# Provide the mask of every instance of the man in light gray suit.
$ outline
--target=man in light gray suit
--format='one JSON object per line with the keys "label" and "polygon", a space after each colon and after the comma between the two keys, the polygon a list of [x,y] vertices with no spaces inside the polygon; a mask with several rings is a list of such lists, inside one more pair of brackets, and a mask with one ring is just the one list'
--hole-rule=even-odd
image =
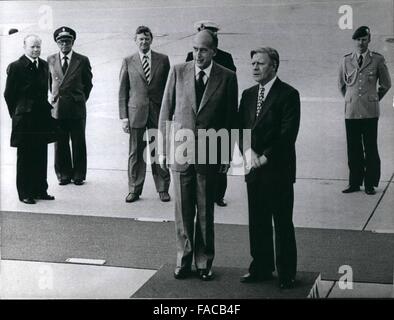
{"label": "man in light gray suit", "polygon": [[[163,94],[170,67],[168,56],[156,52],[151,50],[151,46],[153,38],[151,30],[145,26],[139,26],[136,31],[134,39],[137,45],[139,51],[123,60],[120,75],[119,102],[119,115],[122,120],[123,131],[130,134],[129,145],[128,176],[129,184],[129,193],[126,198],[126,202],[133,202],[139,199],[142,191],[146,173],[146,163],[143,156],[144,150],[147,146],[144,136],[147,129],[157,129],[160,110]],[[169,169],[162,169],[158,163],[152,162],[151,168],[157,192],[159,193],[160,200],[164,202],[171,201],[168,192],[170,181]],[[149,143],[153,143],[153,137]]]}
{"label": "man in light gray suit", "polygon": [[[214,257],[214,191],[216,174],[219,170],[228,169],[232,149],[229,145],[225,145],[221,139],[217,149],[206,148],[198,149],[199,143],[204,139],[207,147],[210,143],[203,134],[208,130],[217,132],[223,128],[226,133],[235,126],[238,98],[237,78],[235,73],[219,65],[212,60],[217,50],[217,37],[210,30],[202,30],[193,38],[193,48],[194,60],[189,62],[177,65],[171,71],[167,82],[160,114],[159,129],[163,138],[163,143],[159,143],[160,162],[164,168],[172,157],[171,152],[166,152],[173,146],[175,150],[182,144],[194,145],[186,149],[195,153],[194,161],[183,162],[175,160],[171,165],[174,183],[177,253],[176,268],[174,274],[175,279],[182,279],[190,276],[193,258],[201,280],[206,281],[213,279],[212,265]],[[195,141],[174,141],[174,145],[169,139],[172,130],[167,129],[167,121],[173,121],[175,131],[190,132]],[[212,152],[219,155],[216,163],[210,163],[209,159]],[[224,149],[227,154],[227,160],[219,157]]]}
{"label": "man in light gray suit", "polygon": [[[61,127],[64,133],[55,144],[55,171],[60,185],[65,185],[73,181],[75,185],[82,185],[86,177],[87,167],[86,140],[85,136],[86,120],[86,104],[93,86],[91,67],[88,57],[82,55],[72,50],[76,37],[76,33],[73,29],[64,26],[57,29],[54,33],[54,39],[58,45],[60,52],[49,56],[47,60],[49,65],[50,79],[51,102],[54,108],[54,117],[58,119]],[[72,153],[70,149],[70,139],[72,146]]]}

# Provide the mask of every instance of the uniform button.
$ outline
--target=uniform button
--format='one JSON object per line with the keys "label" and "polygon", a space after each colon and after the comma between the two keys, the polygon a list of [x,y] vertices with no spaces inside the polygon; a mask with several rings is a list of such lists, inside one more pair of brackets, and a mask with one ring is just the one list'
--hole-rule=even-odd
{"label": "uniform button", "polygon": [[360,90],[363,88],[359,87],[359,91]]}
{"label": "uniform button", "polygon": [[362,80],[359,80],[359,82],[362,82]]}
{"label": "uniform button", "polygon": [[361,71],[359,74],[362,75]]}
{"label": "uniform button", "polygon": [[359,97],[361,97],[361,94],[359,94]]}

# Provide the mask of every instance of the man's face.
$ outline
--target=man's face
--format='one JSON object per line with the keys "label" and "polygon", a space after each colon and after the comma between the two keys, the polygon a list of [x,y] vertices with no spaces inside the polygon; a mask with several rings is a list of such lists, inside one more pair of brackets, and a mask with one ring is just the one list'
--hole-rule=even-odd
{"label": "man's face", "polygon": [[369,43],[370,43],[370,37],[369,35],[365,35],[367,36],[357,38],[353,40],[355,45],[356,51],[361,54],[367,51]]}
{"label": "man's face", "polygon": [[30,37],[25,40],[24,48],[25,52],[25,54],[28,56],[34,59],[38,58],[40,56],[41,50],[41,41],[38,39],[34,37]]}
{"label": "man's face", "polygon": [[58,40],[57,39],[57,44],[61,52],[66,55],[71,51],[74,43],[74,40],[70,38],[63,38]]}
{"label": "man's face", "polygon": [[275,67],[268,55],[265,53],[259,53],[259,52],[254,54],[251,60],[252,68],[252,74],[255,81],[263,85],[264,85],[274,78],[276,74]]}
{"label": "man's face", "polygon": [[213,40],[209,34],[202,32],[196,35],[193,40],[193,55],[195,63],[200,69],[204,69],[209,66],[212,60],[216,53],[216,49],[213,48]]}
{"label": "man's face", "polygon": [[145,53],[146,53],[149,51],[153,40],[149,33],[140,33],[142,34],[137,34],[135,40],[137,46],[140,52]]}

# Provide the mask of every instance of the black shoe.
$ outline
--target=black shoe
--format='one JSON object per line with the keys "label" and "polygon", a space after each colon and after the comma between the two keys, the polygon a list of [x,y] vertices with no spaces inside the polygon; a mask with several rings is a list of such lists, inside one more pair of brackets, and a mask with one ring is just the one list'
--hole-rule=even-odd
{"label": "black shoe", "polygon": [[216,201],[216,204],[221,207],[223,207],[227,206],[227,204],[225,200],[224,199],[220,199]]}
{"label": "black shoe", "polygon": [[174,271],[174,278],[179,280],[180,279],[184,279],[190,276],[191,274],[191,269],[189,268],[181,268],[177,267]]}
{"label": "black shoe", "polygon": [[346,193],[351,193],[355,192],[360,191],[360,187],[358,186],[349,186],[348,188],[342,191],[342,193],[348,194]]}
{"label": "black shoe", "polygon": [[369,195],[373,195],[377,193],[376,192],[374,188],[375,187],[365,187],[365,193]]}
{"label": "black shoe", "polygon": [[36,204],[36,202],[33,198],[29,197],[27,198],[20,199],[20,201],[26,204]]}
{"label": "black shoe", "polygon": [[159,196],[161,201],[163,202],[167,202],[171,200],[169,199],[171,199],[169,194],[167,193],[169,192],[159,192]]}
{"label": "black shoe", "polygon": [[293,278],[289,278],[291,279],[281,280],[279,282],[279,288],[282,289],[291,289],[295,287],[295,279]]}
{"label": "black shoe", "polygon": [[84,184],[84,181],[80,179],[76,179],[75,181],[74,179],[74,185],[75,185],[79,186]]}
{"label": "black shoe", "polygon": [[54,200],[55,198],[54,196],[47,194],[49,193],[44,193],[42,194],[37,195],[33,198],[40,200]]}
{"label": "black shoe", "polygon": [[268,281],[274,279],[272,273],[265,273],[261,274],[247,273],[240,278],[240,282],[245,283],[250,283],[257,282]]}
{"label": "black shoe", "polygon": [[137,201],[139,199],[139,195],[134,193],[129,193],[126,198],[125,200],[127,203],[131,203]]}
{"label": "black shoe", "polygon": [[199,277],[202,281],[209,281],[213,280],[214,276],[214,274],[212,270],[210,269],[198,269]]}
{"label": "black shoe", "polygon": [[66,185],[72,182],[71,181],[70,179],[62,179],[59,181],[59,185]]}

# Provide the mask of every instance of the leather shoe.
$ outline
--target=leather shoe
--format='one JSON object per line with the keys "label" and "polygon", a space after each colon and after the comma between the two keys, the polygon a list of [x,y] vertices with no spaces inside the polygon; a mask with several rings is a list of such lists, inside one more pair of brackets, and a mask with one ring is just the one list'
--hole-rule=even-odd
{"label": "leather shoe", "polygon": [[279,288],[282,289],[291,289],[295,287],[295,279],[293,278],[290,279],[282,280],[279,282]]}
{"label": "leather shoe", "polygon": [[189,268],[176,268],[174,271],[174,278],[179,280],[180,279],[184,279],[190,276],[191,274],[191,269]]}
{"label": "leather shoe", "polygon": [[22,202],[26,204],[35,204],[36,202],[33,198],[29,197],[28,198],[24,198],[20,200]]}
{"label": "leather shoe", "polygon": [[216,201],[216,204],[221,207],[223,207],[227,206],[227,204],[225,200],[224,199],[220,199]]}
{"label": "leather shoe", "polygon": [[128,203],[134,202],[138,200],[139,199],[139,195],[134,193],[129,193],[126,198],[125,201]]}
{"label": "leather shoe", "polygon": [[35,197],[35,199],[42,200],[54,200],[55,198],[54,196],[50,195],[47,193],[42,193],[44,194],[40,194]]}
{"label": "leather shoe", "polygon": [[75,181],[74,179],[74,185],[75,185],[79,186],[84,184],[84,181],[80,179],[76,179]]}
{"label": "leather shoe", "polygon": [[369,195],[373,195],[377,193],[376,192],[374,188],[375,187],[365,187],[365,193]]}
{"label": "leather shoe", "polygon": [[214,274],[212,270],[210,269],[200,269],[199,272],[199,278],[203,281],[209,281],[213,279],[214,278]]}
{"label": "leather shoe", "polygon": [[163,202],[167,202],[171,200],[169,199],[171,199],[169,194],[167,193],[169,192],[159,192],[159,196],[161,201]]}
{"label": "leather shoe", "polygon": [[72,181],[69,179],[62,179],[59,181],[59,185],[66,185],[70,183]]}
{"label": "leather shoe", "polygon": [[272,273],[261,274],[247,273],[240,278],[240,282],[245,283],[250,283],[257,282],[268,281],[274,279]]}
{"label": "leather shoe", "polygon": [[355,192],[360,191],[360,187],[358,186],[349,186],[349,187],[342,191],[342,193],[348,194],[346,193],[351,193]]}

